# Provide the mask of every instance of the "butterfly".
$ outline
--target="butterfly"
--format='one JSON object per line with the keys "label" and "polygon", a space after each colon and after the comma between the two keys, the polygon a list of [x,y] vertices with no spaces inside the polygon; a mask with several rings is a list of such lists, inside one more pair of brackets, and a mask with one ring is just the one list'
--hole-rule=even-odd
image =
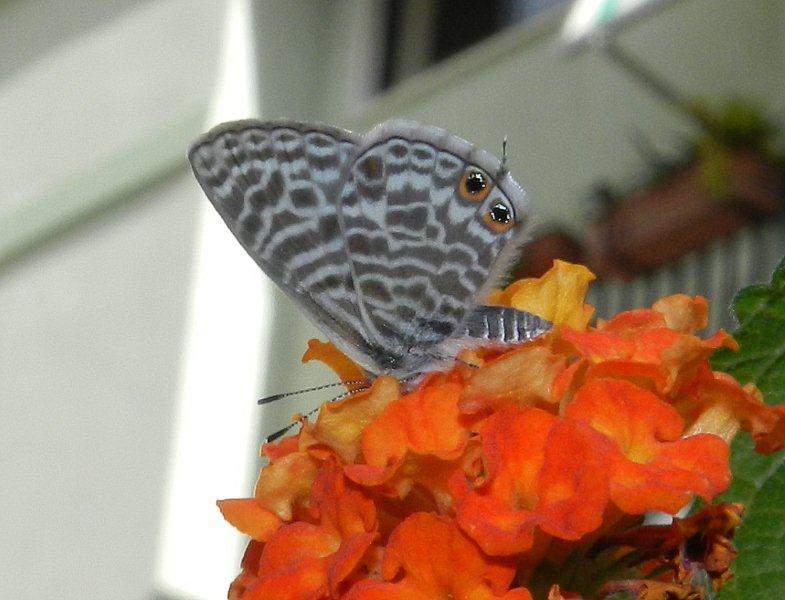
{"label": "butterfly", "polygon": [[243,120],[219,125],[193,143],[188,154],[196,179],[233,234],[258,265],[341,351],[361,366],[369,377],[386,374],[411,382],[429,371],[450,367],[459,349],[479,345],[513,345],[533,339],[551,329],[550,323],[532,314],[506,307],[482,305],[482,301],[517,256],[530,214],[523,189],[510,176],[504,162],[441,128],[396,118],[382,123],[363,135],[332,126],[288,120],[270,121]]}

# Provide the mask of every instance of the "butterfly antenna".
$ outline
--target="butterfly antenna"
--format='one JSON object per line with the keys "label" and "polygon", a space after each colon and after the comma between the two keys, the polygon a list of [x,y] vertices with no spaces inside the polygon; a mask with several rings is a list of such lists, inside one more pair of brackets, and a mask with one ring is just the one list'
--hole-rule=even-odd
{"label": "butterfly antenna", "polygon": [[[265,438],[265,443],[272,443],[284,435],[299,423],[300,424],[306,419],[316,413],[322,407],[320,406],[315,408],[283,428],[273,433]],[[367,381],[350,381],[345,384],[364,384],[364,387],[353,390],[348,390],[336,397],[332,398],[329,402],[334,402],[363,391],[370,389]],[[319,386],[320,389],[338,384],[327,384],[329,385]]]}
{"label": "butterfly antenna", "polygon": [[508,139],[506,134],[503,139],[502,146],[502,156],[501,163],[497,179],[501,179],[508,171],[507,166],[507,143]]}
{"label": "butterfly antenna", "polygon": [[352,390],[348,390],[337,396],[329,400],[330,403],[338,401],[346,398],[353,395],[370,389],[370,386],[366,385],[367,386],[359,388]]}
{"label": "butterfly antenna", "polygon": [[287,397],[324,389],[341,385],[366,385],[363,389],[367,389],[367,384],[368,382],[364,380],[354,380],[356,381],[335,382],[295,391],[276,394],[259,399],[257,402],[260,405],[268,404]]}
{"label": "butterfly antenna", "polygon": [[318,411],[318,406],[317,408],[310,411],[310,412],[294,421],[285,427],[273,433],[265,438],[265,443],[271,443],[279,439],[293,428],[298,424],[302,424],[302,422],[317,411]]}

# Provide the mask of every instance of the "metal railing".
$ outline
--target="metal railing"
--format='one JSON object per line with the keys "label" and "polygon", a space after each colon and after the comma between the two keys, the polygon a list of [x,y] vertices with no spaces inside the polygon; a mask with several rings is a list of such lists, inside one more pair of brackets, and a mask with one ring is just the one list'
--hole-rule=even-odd
{"label": "metal railing", "polygon": [[739,289],[755,283],[768,283],[773,271],[785,254],[785,215],[780,215],[765,222],[751,225],[732,236],[719,240],[703,251],[692,253],[673,263],[631,281],[602,281],[590,286],[588,302],[596,308],[598,317],[606,318],[618,312],[632,308],[649,307],[654,301],[663,296],[680,292],[692,295],[702,294],[710,301],[710,321],[708,331],[713,331],[721,327],[732,331],[737,325],[730,309],[731,301]]}

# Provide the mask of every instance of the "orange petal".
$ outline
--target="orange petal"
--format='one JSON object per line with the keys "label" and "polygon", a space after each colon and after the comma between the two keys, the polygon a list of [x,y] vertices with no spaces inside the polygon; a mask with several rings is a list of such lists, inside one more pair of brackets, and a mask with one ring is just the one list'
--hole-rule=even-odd
{"label": "orange petal", "polygon": [[310,505],[312,514],[319,519],[325,528],[345,538],[351,535],[373,532],[376,528],[376,508],[373,502],[363,491],[352,486],[345,479],[342,468],[334,457],[326,461],[313,485]]}
{"label": "orange petal", "polygon": [[363,433],[362,446],[366,464],[350,464],[343,467],[348,478],[363,485],[377,487],[377,491],[400,499],[405,498],[416,485],[429,494],[438,510],[449,511],[452,500],[447,490],[447,483],[453,472],[463,468],[472,420],[464,417],[457,408],[457,400],[462,386],[454,383],[442,383],[431,386],[423,386],[414,392],[388,405],[378,419],[369,425]]}
{"label": "orange petal", "polygon": [[242,600],[297,600],[303,598],[316,598],[327,597],[329,591],[328,574],[328,562],[324,557],[336,553],[340,546],[340,540],[326,532],[320,527],[311,523],[297,522],[282,526],[264,546],[261,554],[257,576],[257,583],[242,596]]}
{"label": "orange petal", "polygon": [[610,334],[614,334],[622,339],[631,340],[640,333],[647,330],[666,327],[666,319],[664,315],[657,311],[649,309],[634,309],[619,313],[596,328]]}
{"label": "orange petal", "polygon": [[462,390],[460,385],[452,383],[422,387],[409,394],[388,404],[379,417],[365,428],[362,439],[362,449],[368,465],[383,467],[402,460],[408,451],[420,454],[430,454],[442,459],[451,460],[460,455],[469,437],[469,433],[458,407],[458,399]]}
{"label": "orange petal", "polygon": [[300,446],[298,436],[290,436],[282,439],[278,442],[262,444],[262,454],[268,458],[272,462],[282,457],[297,451],[300,450]]}
{"label": "orange petal", "polygon": [[729,443],[740,427],[749,432],[755,441],[757,451],[768,454],[785,448],[785,406],[768,406],[763,401],[762,394],[753,385],[741,386],[732,376],[719,372],[710,372],[706,370],[696,386],[697,401],[693,409],[699,413],[690,429],[693,433],[706,432],[718,434]]}
{"label": "orange petal", "polygon": [[608,332],[595,330],[577,331],[570,329],[564,329],[561,333],[562,338],[574,346],[580,355],[584,358],[595,363],[607,360],[629,360],[635,352],[635,345],[632,341],[626,340],[617,335]]}
{"label": "orange petal", "polygon": [[548,435],[557,421],[556,417],[539,409],[507,407],[489,418],[482,429],[482,444],[486,463],[483,477],[475,481],[468,481],[463,473],[456,473],[450,481],[457,521],[461,527],[487,553],[493,555],[512,554],[528,550],[533,545],[535,529],[541,522],[540,515],[535,512],[537,500],[537,477],[544,461],[545,447]]}
{"label": "orange petal", "polygon": [[[730,449],[728,445],[715,435],[701,434],[684,438],[675,442],[661,444],[654,460],[642,466],[628,461],[620,464],[619,471],[614,471],[614,476],[626,468],[629,477],[619,476],[612,486],[611,492],[615,501],[626,513],[639,514],[652,509],[675,514],[696,495],[709,502],[729,486],[731,477],[729,466]],[[650,495],[649,501],[644,500],[645,495]]]}
{"label": "orange petal", "polygon": [[217,504],[224,518],[233,526],[241,532],[257,541],[265,541],[279,528],[282,523],[281,519],[274,513],[268,509],[260,505],[256,499],[229,499],[218,501]]}
{"label": "orange petal", "polygon": [[712,349],[727,348],[735,352],[740,349],[738,342],[729,334],[721,329],[714,334],[702,342],[707,347]]}
{"label": "orange petal", "polygon": [[624,380],[604,379],[593,379],[585,383],[577,392],[572,403],[567,408],[565,416],[584,422],[607,437],[617,441],[621,450],[629,459],[640,463],[647,462],[651,457],[660,441],[675,441],[681,436],[684,425],[683,421],[675,410],[652,393]]}
{"label": "orange petal", "polygon": [[230,586],[228,593],[228,600],[241,600],[249,590],[257,585],[259,581],[258,573],[259,569],[259,561],[261,557],[261,553],[264,545],[256,540],[251,540],[247,546],[241,561],[241,572],[235,579]]}
{"label": "orange petal", "polygon": [[301,503],[309,496],[312,484],[318,471],[319,463],[308,452],[298,451],[279,458],[262,469],[257,481],[254,495],[259,504],[274,513],[281,519],[285,521],[291,521],[295,504]]}
{"label": "orange petal", "polygon": [[539,527],[545,532],[562,540],[576,540],[600,527],[609,496],[609,485],[606,460],[609,445],[602,437],[589,428],[568,420],[560,420],[549,434],[543,466],[538,476],[538,510],[543,517]]}
{"label": "orange petal", "polygon": [[[325,342],[315,339],[311,339],[308,343],[308,349],[304,354],[301,362],[306,363],[312,360],[317,360],[322,362],[333,370],[342,382],[357,381],[362,381],[366,380],[366,376],[362,369],[330,342]],[[348,386],[352,389],[357,386]]]}
{"label": "orange petal", "polygon": [[333,455],[323,463],[314,482],[310,502],[310,512],[317,523],[299,521],[284,525],[272,534],[260,553],[255,579],[241,596],[243,600],[315,598],[339,595],[342,582],[350,576],[370,547],[376,535],[376,511],[373,502],[360,491],[347,485],[337,460]]}
{"label": "orange petal", "polygon": [[[454,473],[461,472],[475,474],[478,470],[476,448],[468,448],[461,456],[451,460],[444,460],[431,455],[408,453],[405,459],[385,467],[378,467],[362,464],[347,465],[344,469],[348,478],[362,485],[374,487],[375,493],[394,499],[398,509],[394,511],[399,520],[413,510],[423,510],[434,511],[443,514],[451,512],[453,499],[449,489],[449,481]],[[385,509],[394,510],[388,502]]]}
{"label": "orange petal", "polygon": [[566,408],[566,417],[586,423],[615,443],[617,451],[608,457],[611,499],[624,511],[631,514],[640,514],[649,510],[659,510],[672,513],[678,511],[695,493],[709,500],[726,488],[730,480],[728,461],[729,448],[721,439],[712,435],[699,435],[681,439],[684,423],[674,408],[649,391],[642,389],[627,381],[606,379],[590,380],[576,393],[573,402]]}
{"label": "orange petal", "polygon": [[[691,334],[684,333],[665,327],[665,319],[662,314],[652,310],[635,310],[621,313],[597,329],[580,332],[565,329],[561,336],[574,347],[579,354],[596,365],[608,361],[640,363],[650,365],[651,384],[659,392],[669,394],[696,376],[699,368],[718,347],[734,348],[737,344],[723,331],[704,341]],[[658,364],[663,370],[658,374],[654,374]]]}
{"label": "orange petal", "polygon": [[575,391],[581,384],[588,366],[588,362],[584,360],[577,360],[559,373],[553,383],[552,390],[551,403],[559,404],[559,413],[563,412],[563,408],[571,401]]}
{"label": "orange petal", "polygon": [[607,501],[607,483],[601,459],[603,447],[595,448],[595,444],[608,445],[602,437],[579,425],[562,421],[540,409],[508,407],[490,417],[482,430],[482,445],[486,460],[485,475],[471,483],[462,473],[456,473],[450,481],[458,523],[489,555],[503,555],[524,552],[532,547],[536,530],[540,528],[552,535],[568,539],[576,539],[598,527]]}
{"label": "orange petal", "polygon": [[555,259],[553,267],[540,278],[523,279],[512,284],[505,290],[492,297],[495,303],[511,306],[517,309],[530,312],[548,320],[556,326],[568,326],[574,329],[581,330],[585,328],[593,313],[593,309],[584,303],[589,283],[596,278],[586,267]]}
{"label": "orange petal", "polygon": [[333,594],[337,596],[339,586],[359,564],[365,553],[374,541],[378,525],[376,507],[374,503],[364,492],[349,485],[344,477],[341,466],[333,456],[326,461],[313,486],[311,500],[311,512],[320,521],[322,529],[340,540],[340,544],[334,553],[327,557],[327,575],[329,588]]}
{"label": "orange petal", "polygon": [[373,599],[406,600],[414,599],[453,598],[463,600],[488,600],[500,598],[507,600],[531,600],[531,596],[525,588],[508,589],[515,574],[514,563],[485,556],[474,543],[465,536],[451,519],[426,513],[416,513],[407,518],[391,534],[385,553],[382,568],[383,582],[366,581],[354,587],[347,596],[347,600]]}
{"label": "orange petal", "polygon": [[558,374],[566,368],[566,357],[555,353],[547,346],[528,345],[521,348],[508,352],[490,363],[475,371],[461,394],[459,406],[463,412],[475,412],[484,408],[497,409],[507,404],[530,405],[551,402],[553,383]]}
{"label": "orange petal", "polygon": [[379,416],[384,408],[391,402],[399,398],[400,390],[398,382],[389,376],[381,376],[375,380],[369,391],[350,396],[341,401],[324,404],[321,408],[316,423],[304,425],[305,434],[309,439],[309,443],[316,442],[326,445],[336,452],[346,463],[354,463],[360,455],[360,445],[361,435],[365,427]]}
{"label": "orange petal", "polygon": [[708,325],[708,303],[705,297],[699,296],[689,296],[685,294],[676,294],[659,299],[652,305],[652,309],[662,314],[665,318],[666,326],[677,331],[685,333],[693,333],[704,328]]}
{"label": "orange petal", "polygon": [[585,380],[602,378],[623,379],[629,381],[639,387],[660,393],[664,393],[669,384],[669,371],[663,365],[629,360],[609,360],[589,366],[585,375]]}
{"label": "orange petal", "polygon": [[754,437],[756,444],[755,448],[758,453],[768,454],[785,449],[785,406],[777,406],[771,408],[772,412],[776,415],[777,419],[775,425],[767,430],[758,432]]}

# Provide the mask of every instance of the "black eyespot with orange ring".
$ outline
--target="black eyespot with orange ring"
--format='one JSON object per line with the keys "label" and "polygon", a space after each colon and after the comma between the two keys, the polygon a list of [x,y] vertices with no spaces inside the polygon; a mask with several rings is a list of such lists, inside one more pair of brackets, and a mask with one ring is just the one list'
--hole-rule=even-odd
{"label": "black eyespot with orange ring", "polygon": [[469,169],[463,175],[458,185],[458,193],[461,198],[468,202],[479,202],[485,200],[491,192],[493,188],[490,178],[479,170]]}
{"label": "black eyespot with orange ring", "polygon": [[493,203],[483,217],[484,222],[489,228],[498,233],[505,233],[511,229],[515,222],[511,209],[504,202],[498,201]]}

